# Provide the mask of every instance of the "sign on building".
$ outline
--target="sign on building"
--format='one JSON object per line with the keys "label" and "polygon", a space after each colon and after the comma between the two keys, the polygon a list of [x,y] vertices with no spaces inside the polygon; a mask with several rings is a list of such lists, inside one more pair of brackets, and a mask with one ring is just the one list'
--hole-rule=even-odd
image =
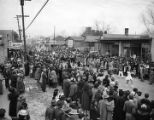
{"label": "sign on building", "polygon": [[68,40],[68,44],[67,42],[68,46],[69,47],[73,47],[73,40]]}
{"label": "sign on building", "polygon": [[9,48],[12,49],[21,49],[23,45],[23,43],[21,43],[9,42]]}

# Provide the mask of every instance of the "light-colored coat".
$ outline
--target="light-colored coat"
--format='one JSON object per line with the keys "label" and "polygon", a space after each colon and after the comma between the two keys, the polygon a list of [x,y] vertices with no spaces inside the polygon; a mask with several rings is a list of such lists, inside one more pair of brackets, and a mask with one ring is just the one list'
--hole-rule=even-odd
{"label": "light-colored coat", "polygon": [[114,100],[113,100],[109,102],[107,102],[107,119],[105,120],[112,120],[113,113],[114,107]]}
{"label": "light-colored coat", "polygon": [[107,116],[107,108],[106,110],[107,106],[107,100],[105,99],[103,100],[102,100],[99,102],[100,106],[99,104],[100,108],[100,120],[106,120]]}

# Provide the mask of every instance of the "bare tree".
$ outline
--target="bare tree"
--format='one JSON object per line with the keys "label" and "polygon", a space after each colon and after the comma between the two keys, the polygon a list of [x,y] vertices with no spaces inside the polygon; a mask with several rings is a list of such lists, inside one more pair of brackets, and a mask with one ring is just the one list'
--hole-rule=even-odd
{"label": "bare tree", "polygon": [[153,4],[150,4],[145,12],[145,13],[142,14],[141,19],[142,17],[142,22],[143,22],[145,26],[147,31],[146,32],[150,34],[154,34],[154,9],[153,5],[154,7],[154,2],[151,3]]}
{"label": "bare tree", "polygon": [[101,21],[95,21],[95,29],[99,31],[102,31],[104,34],[104,32],[111,33],[111,25],[106,23],[103,21],[99,22]]}
{"label": "bare tree", "polygon": [[111,33],[111,25],[109,24],[107,24],[104,22],[95,21],[94,26],[92,27],[87,27],[86,29],[84,28],[85,29],[81,31],[81,33],[82,31],[81,36],[92,35],[97,36],[101,36],[105,33]]}

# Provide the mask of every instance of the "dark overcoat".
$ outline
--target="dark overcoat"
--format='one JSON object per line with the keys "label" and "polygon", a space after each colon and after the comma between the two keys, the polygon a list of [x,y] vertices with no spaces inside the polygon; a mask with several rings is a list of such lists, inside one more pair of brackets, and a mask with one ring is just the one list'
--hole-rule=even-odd
{"label": "dark overcoat", "polygon": [[84,110],[90,110],[91,98],[92,94],[90,90],[90,88],[88,84],[89,83],[85,83],[84,87],[83,88],[82,98],[81,103],[83,111]]}
{"label": "dark overcoat", "polygon": [[70,81],[69,83],[68,79],[65,79],[63,82],[63,89],[64,95],[65,97],[69,97],[70,89]]}
{"label": "dark overcoat", "polygon": [[15,91],[14,93],[10,93],[8,96],[9,101],[10,99],[9,110],[9,115],[12,117],[16,117],[17,115],[17,105],[18,95]]}
{"label": "dark overcoat", "polygon": [[47,74],[44,72],[43,71],[42,78],[42,91],[45,92],[46,90],[46,86],[47,78]]}

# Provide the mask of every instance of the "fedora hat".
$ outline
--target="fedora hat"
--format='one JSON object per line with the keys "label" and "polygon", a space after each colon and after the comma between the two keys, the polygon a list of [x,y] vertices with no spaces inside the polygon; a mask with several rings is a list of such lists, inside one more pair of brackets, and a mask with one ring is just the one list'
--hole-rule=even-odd
{"label": "fedora hat", "polygon": [[109,98],[109,95],[108,94],[104,94],[103,97],[105,99]]}

